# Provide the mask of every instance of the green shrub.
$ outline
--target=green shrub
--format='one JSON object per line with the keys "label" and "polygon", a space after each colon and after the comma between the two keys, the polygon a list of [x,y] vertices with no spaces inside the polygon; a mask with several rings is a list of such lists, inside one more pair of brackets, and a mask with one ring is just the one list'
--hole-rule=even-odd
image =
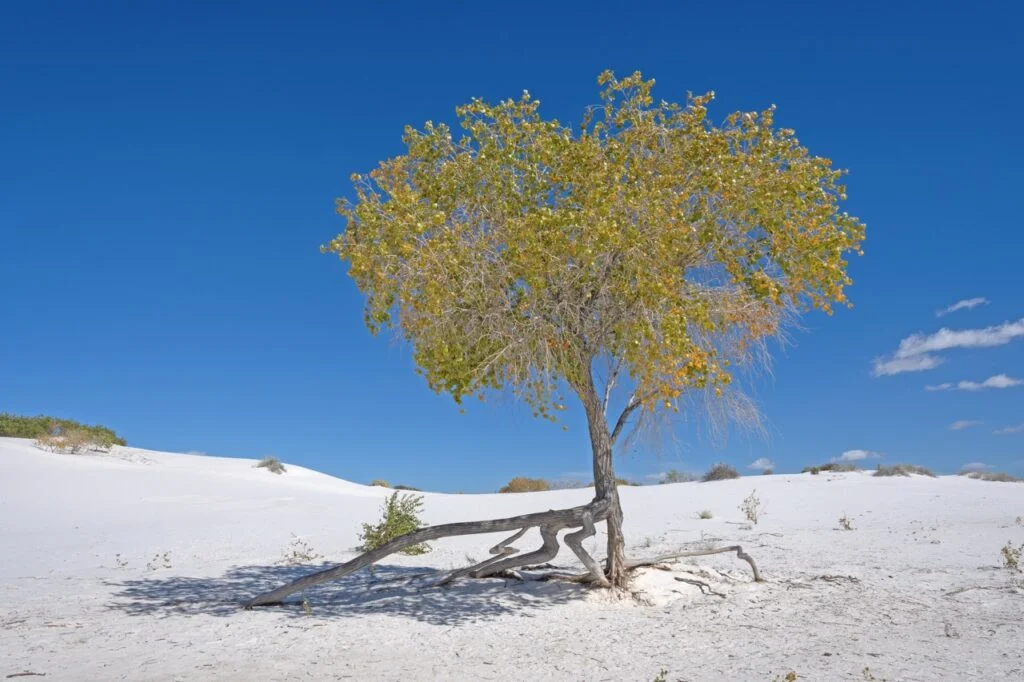
{"label": "green shrub", "polygon": [[[360,538],[363,544],[359,547],[360,551],[369,551],[383,545],[396,538],[419,529],[424,525],[418,517],[423,505],[423,497],[411,494],[402,494],[397,491],[390,495],[382,508],[382,520],[375,525],[363,523]],[[408,555],[424,554],[430,550],[426,542],[409,546],[399,551]]]}
{"label": "green shrub", "polygon": [[762,475],[773,475],[773,469],[768,468],[770,469],[765,469],[762,471]]}
{"label": "green shrub", "polygon": [[387,481],[383,479],[374,479],[370,484],[370,486],[387,488],[391,487]]}
{"label": "green shrub", "polygon": [[74,433],[73,440],[87,440],[87,449],[108,449],[115,445],[126,446],[126,441],[109,428],[99,425],[85,425],[74,420],[51,417],[42,415],[33,417],[21,416],[8,413],[0,413],[0,436],[5,437],[42,439],[46,441],[48,437],[62,438]]}
{"label": "green shrub", "polygon": [[975,471],[962,471],[959,475],[978,480],[998,482],[1020,482],[1022,479],[1016,477],[1006,473],[1000,472]]}
{"label": "green shrub", "polygon": [[815,475],[823,471],[828,472],[851,472],[860,470],[857,466],[851,463],[843,462],[831,462],[823,465],[806,467],[800,473],[808,473]]}
{"label": "green shrub", "polygon": [[421,489],[416,487],[398,484],[392,487],[395,490],[399,490],[410,491],[421,492]]}
{"label": "green shrub", "polygon": [[545,479],[522,477],[515,477],[509,481],[509,483],[500,489],[498,493],[516,493],[546,491],[551,489],[551,485]]}
{"label": "green shrub", "polygon": [[908,477],[913,474],[931,477],[935,477],[934,473],[926,468],[917,465],[907,464],[895,464],[890,466],[878,465],[876,470],[873,475],[880,477],[888,477],[897,476]]}
{"label": "green shrub", "polygon": [[718,463],[712,467],[709,471],[704,474],[701,481],[706,482],[739,478],[740,474],[736,469],[729,465],[724,463]]}
{"label": "green shrub", "polygon": [[628,479],[620,478],[616,478],[615,481],[617,486],[639,486],[640,484],[636,482],[630,481]]}
{"label": "green shrub", "polygon": [[672,469],[665,473],[661,481],[662,484],[686,482],[696,481],[696,477],[691,474]]}
{"label": "green shrub", "polygon": [[264,468],[273,473],[278,474],[282,474],[286,472],[286,468],[276,457],[270,456],[266,456],[255,465],[256,468]]}
{"label": "green shrub", "polygon": [[706,509],[701,511],[697,513],[697,518],[701,520],[708,520],[713,518],[713,514],[711,510]]}

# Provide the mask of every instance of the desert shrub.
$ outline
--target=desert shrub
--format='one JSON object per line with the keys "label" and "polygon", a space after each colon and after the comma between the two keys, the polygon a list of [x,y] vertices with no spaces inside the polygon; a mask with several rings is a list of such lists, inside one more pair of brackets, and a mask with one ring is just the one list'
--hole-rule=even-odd
{"label": "desert shrub", "polygon": [[768,468],[770,469],[765,469],[762,471],[762,475],[773,475],[773,469]]}
{"label": "desert shrub", "polygon": [[79,454],[89,451],[108,451],[113,445],[107,437],[95,434],[81,428],[68,428],[57,434],[45,434],[38,437],[34,443],[37,447],[53,452],[65,454]]}
{"label": "desert shrub", "polygon": [[842,530],[853,531],[852,520],[845,513],[843,516],[839,518],[839,525]]}
{"label": "desert shrub", "polygon": [[[389,496],[382,508],[382,519],[375,525],[362,523],[360,551],[369,551],[381,546],[396,538],[419,529],[424,525],[419,517],[423,504],[422,496],[401,493],[397,491]],[[425,554],[431,548],[425,543],[407,546],[400,552],[409,555]]]}
{"label": "desert shrub", "polygon": [[37,439],[48,436],[64,436],[68,431],[77,430],[85,432],[89,438],[92,445],[99,448],[107,448],[117,445],[126,446],[126,441],[117,435],[113,430],[101,425],[86,425],[74,420],[53,417],[42,415],[31,417],[16,415],[8,413],[0,413],[0,437],[32,438]]}
{"label": "desert shrub", "polygon": [[909,464],[895,464],[890,466],[878,465],[876,470],[873,475],[880,477],[888,477],[897,476],[908,477],[913,474],[931,477],[935,477],[934,473],[926,468],[921,466]]}
{"label": "desert shrub", "polygon": [[857,466],[853,464],[844,462],[832,462],[822,465],[805,467],[800,473],[810,473],[816,475],[823,471],[828,472],[851,472],[859,470]]}
{"label": "desert shrub", "polygon": [[691,474],[672,469],[665,473],[661,481],[662,484],[686,482],[696,481],[696,477]]}
{"label": "desert shrub", "polygon": [[708,520],[713,518],[713,514],[711,510],[704,509],[697,513],[697,518],[703,520]]}
{"label": "desert shrub", "polygon": [[287,565],[291,566],[308,564],[324,558],[322,554],[318,553],[308,541],[292,533],[288,547],[283,551],[282,556],[276,563],[279,565]]}
{"label": "desert shrub", "polygon": [[998,482],[1020,482],[1022,479],[1003,472],[972,471],[962,471],[959,475],[978,480]]}
{"label": "desert shrub", "polygon": [[551,486],[545,479],[522,477],[515,477],[507,484],[499,490],[499,493],[513,493],[534,492],[551,490]]}
{"label": "desert shrub", "polygon": [[705,473],[701,480],[705,482],[740,478],[740,474],[736,469],[729,465],[724,463],[717,463],[709,471]]}
{"label": "desert shrub", "polygon": [[746,518],[754,524],[757,525],[761,511],[761,502],[755,489],[747,498],[745,498],[738,509],[743,512]]}
{"label": "desert shrub", "polygon": [[273,473],[278,474],[282,474],[286,472],[286,468],[276,457],[270,456],[266,456],[255,465],[256,468],[264,468]]}
{"label": "desert shrub", "polygon": [[1014,547],[1011,541],[1008,541],[1005,546],[1001,548],[1002,559],[1004,567],[1010,570],[1021,571],[1020,564],[1021,558],[1024,553],[1024,543],[1018,547]]}
{"label": "desert shrub", "polygon": [[370,486],[387,488],[391,487],[387,481],[383,479],[374,479],[370,484]]}
{"label": "desert shrub", "polygon": [[615,480],[617,486],[639,486],[640,484],[636,482],[630,481],[627,479],[617,477]]}
{"label": "desert shrub", "polygon": [[401,484],[397,484],[391,489],[398,490],[421,492],[421,489],[416,487]]}

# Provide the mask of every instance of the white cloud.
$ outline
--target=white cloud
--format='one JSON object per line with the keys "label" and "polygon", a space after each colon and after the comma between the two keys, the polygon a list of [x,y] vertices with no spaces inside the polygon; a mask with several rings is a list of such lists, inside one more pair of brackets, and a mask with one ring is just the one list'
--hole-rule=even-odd
{"label": "white cloud", "polygon": [[938,318],[950,313],[965,309],[969,310],[981,305],[987,304],[989,303],[988,299],[981,297],[974,298],[961,300],[935,313]]}
{"label": "white cloud", "polygon": [[749,464],[746,468],[764,471],[770,469],[774,469],[775,465],[774,462],[767,458],[762,457]]}
{"label": "white cloud", "polygon": [[949,382],[936,385],[929,385],[925,386],[925,391],[946,391],[951,390],[978,391],[986,389],[1002,389],[1014,387],[1024,384],[1024,381],[1010,377],[1004,374],[998,374],[980,382],[962,380],[954,384]]}
{"label": "white cloud", "polygon": [[896,358],[888,359],[878,358],[874,360],[873,376],[879,376],[894,375],[906,372],[912,372],[930,370],[943,363],[942,359],[932,355],[923,354],[919,356],[904,358]]}
{"label": "white cloud", "polygon": [[926,391],[943,391],[950,390],[954,388],[954,384],[947,382],[942,384],[934,385],[926,385],[925,388]]}
{"label": "white cloud", "polygon": [[874,361],[873,375],[878,376],[891,375],[906,372],[929,370],[941,364],[942,360],[933,353],[958,348],[969,348],[992,347],[1006,344],[1018,337],[1024,337],[1024,317],[1014,322],[1009,322],[979,329],[954,330],[943,328],[931,334],[914,334],[902,340],[892,358],[879,358]]}
{"label": "white cloud", "polygon": [[971,462],[964,464],[961,468],[962,471],[983,471],[991,468],[990,466],[982,462]]}
{"label": "white cloud", "polygon": [[832,458],[832,462],[847,462],[858,461],[871,458],[879,458],[883,456],[881,454],[871,451],[857,449],[843,452],[840,456]]}
{"label": "white cloud", "polygon": [[952,431],[957,431],[976,426],[982,423],[982,422],[974,420],[957,420],[951,424],[948,428]]}
{"label": "white cloud", "polygon": [[1024,423],[1016,425],[1005,427],[1001,429],[994,431],[995,434],[1000,435],[1007,435],[1020,433],[1024,433]]}

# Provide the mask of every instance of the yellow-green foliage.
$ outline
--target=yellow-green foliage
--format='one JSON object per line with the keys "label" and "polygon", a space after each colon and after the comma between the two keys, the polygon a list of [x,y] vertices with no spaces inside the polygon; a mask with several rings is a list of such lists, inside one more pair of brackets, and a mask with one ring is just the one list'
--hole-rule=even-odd
{"label": "yellow-green foliage", "polygon": [[[375,525],[363,523],[362,527],[360,551],[370,551],[398,537],[417,530],[423,526],[419,516],[423,503],[422,495],[402,494],[396,491],[389,496],[382,508],[382,519]],[[417,555],[425,553],[431,548],[425,542],[403,548],[400,552],[409,555]]]}
{"label": "yellow-green foliage", "polygon": [[71,436],[73,440],[86,439],[91,447],[107,449],[115,445],[126,445],[126,441],[118,436],[112,429],[99,425],[86,425],[74,420],[51,417],[42,415],[31,417],[0,412],[0,436],[8,437],[41,439],[43,443],[51,442],[51,437],[66,437]]}
{"label": "yellow-green foliage", "polygon": [[701,480],[704,482],[708,482],[722,480],[735,479],[740,477],[739,472],[733,467],[725,463],[716,464],[704,474]]}
{"label": "yellow-green foliage", "polygon": [[512,493],[535,492],[551,490],[551,486],[549,482],[543,479],[523,477],[515,477],[499,490],[500,493]]}
{"label": "yellow-green foliage", "polygon": [[376,487],[391,488],[387,480],[381,479],[374,479],[369,485]]}
{"label": "yellow-green foliage", "polygon": [[758,342],[778,332],[789,312],[846,303],[847,254],[859,252],[865,226],[838,208],[845,196],[841,170],[801,146],[792,130],[775,126],[775,108],[730,114],[719,127],[707,117],[713,93],[690,97],[685,105],[659,101],[639,72],[621,79],[606,71],[598,78],[603,102],[576,127],[540,117],[539,104],[528,93],[492,105],[478,99],[456,109],[464,133],[458,140],[447,125],[427,122],[422,129],[405,128],[406,152],[384,161],[367,175],[353,175],[356,198],[337,202],[347,228],[324,248],[350,263],[349,274],[366,296],[365,321],[373,333],[394,325],[412,345],[415,362],[431,387],[456,399],[508,386],[547,419],[566,406],[557,386],[562,378],[578,393],[586,390],[593,358],[603,355],[616,359],[635,384],[638,403],[645,411],[678,410],[677,399],[691,387],[719,392],[731,381],[731,366],[755,359]]}

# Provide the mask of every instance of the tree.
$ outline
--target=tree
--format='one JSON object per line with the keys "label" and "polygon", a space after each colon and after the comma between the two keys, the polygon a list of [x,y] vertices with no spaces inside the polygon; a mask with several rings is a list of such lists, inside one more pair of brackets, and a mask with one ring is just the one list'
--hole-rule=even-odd
{"label": "tree", "polygon": [[[778,334],[794,313],[846,303],[847,254],[860,251],[864,224],[838,209],[846,191],[829,159],[809,155],[791,130],[774,126],[774,110],[730,114],[719,127],[706,117],[713,93],[689,97],[685,106],[652,99],[653,82],[636,73],[620,80],[607,71],[599,76],[602,104],[588,110],[577,129],[540,117],[539,103],[528,94],[492,105],[477,99],[456,109],[464,133],[458,140],[443,122],[405,130],[406,153],[383,162],[367,175],[354,175],[355,199],[337,202],[347,228],[323,249],[349,263],[349,274],[366,297],[365,320],[372,333],[394,328],[411,346],[418,369],[433,390],[450,394],[456,402],[494,390],[510,389],[540,417],[555,420],[572,393],[585,409],[592,451],[595,499],[585,507],[518,518],[540,526],[547,547],[556,540],[544,524],[590,530],[596,521],[607,522],[607,557],[603,570],[591,569],[594,583],[621,585],[627,568],[612,451],[626,430],[648,418],[674,415],[692,391],[722,397],[737,368],[759,360],[766,339]],[[490,565],[506,568],[536,560],[536,552]],[[629,398],[615,406],[613,389],[620,383],[629,389]]]}

